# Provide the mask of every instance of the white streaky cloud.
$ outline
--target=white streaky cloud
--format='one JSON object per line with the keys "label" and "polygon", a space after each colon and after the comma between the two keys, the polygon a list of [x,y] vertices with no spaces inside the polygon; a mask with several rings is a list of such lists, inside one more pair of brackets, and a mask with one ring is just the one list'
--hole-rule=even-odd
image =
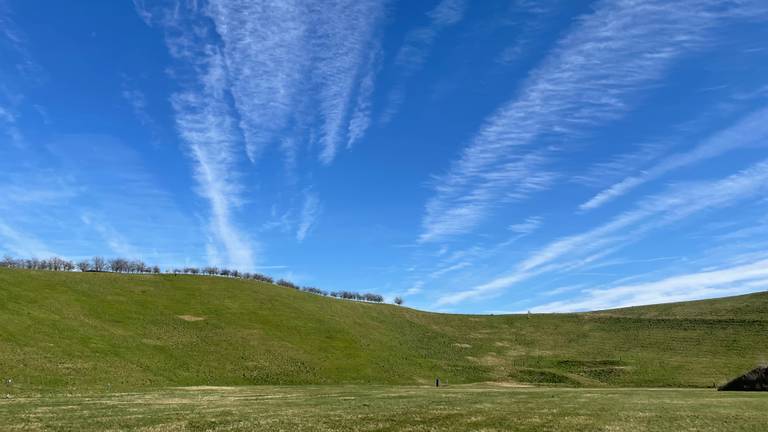
{"label": "white streaky cloud", "polygon": [[[470,231],[483,220],[488,211],[495,207],[524,199],[534,192],[547,189],[557,179],[557,174],[543,169],[549,159],[538,152],[533,152],[519,156],[514,156],[497,170],[476,173],[473,177],[480,182],[473,189],[464,188],[457,182],[458,178],[438,179],[435,189],[438,195],[428,201],[423,222],[424,230],[418,239],[420,243],[432,242]],[[460,188],[466,193],[461,196],[454,195]],[[443,198],[448,196],[453,196],[449,201]]]}
{"label": "white streaky cloud", "polygon": [[[366,66],[370,59],[365,50],[370,49],[376,26],[384,10],[385,2],[370,0],[338,0],[328,1],[270,0],[258,2],[243,0],[212,0],[206,10],[223,42],[223,51],[232,93],[249,158],[254,162],[265,148],[280,138],[289,126],[306,123],[306,104],[313,102],[319,103],[321,153],[320,160],[328,164],[334,159],[344,135],[348,135],[348,145],[359,139],[368,127],[367,118],[375,76]],[[352,100],[356,94],[358,107],[344,131]]]}
{"label": "white streaky cloud", "polygon": [[765,191],[768,187],[768,159],[719,181],[705,182],[674,187],[669,192],[654,196],[641,202],[635,209],[623,213],[601,226],[585,233],[558,240],[538,251],[521,263],[519,267],[521,271],[527,271],[551,262],[569,253],[576,251],[582,255],[591,252],[597,247],[603,249],[607,246],[599,241],[608,239],[614,242],[620,241],[630,233],[634,236],[685,218],[703,210],[727,206]]}
{"label": "white streaky cloud", "polygon": [[586,298],[574,301],[558,301],[536,306],[530,310],[537,312],[571,312],[614,308],[684,301],[741,294],[768,289],[768,259],[740,266],[673,276],[658,281],[625,285],[620,285],[602,289],[590,289],[582,290]]}
{"label": "white streaky cloud", "polygon": [[156,134],[158,127],[154,120],[148,111],[148,104],[146,94],[142,91],[136,88],[133,88],[127,79],[123,83],[123,88],[121,94],[123,98],[130,106],[137,120],[144,126],[149,129],[152,134]]}
{"label": "white streaky cloud", "polygon": [[375,80],[380,66],[379,62],[380,52],[380,48],[377,47],[370,52],[368,61],[365,67],[365,73],[360,84],[355,107],[348,125],[348,134],[347,148],[350,148],[364,136],[371,124],[372,97],[375,89]]}
{"label": "white streaky cloud", "polygon": [[585,288],[587,286],[584,284],[576,284],[574,285],[570,285],[562,286],[548,290],[542,294],[545,296],[551,297],[571,292]]}
{"label": "white streaky cloud", "polygon": [[56,204],[61,204],[79,195],[79,189],[66,179],[58,178],[54,176],[44,178],[49,184],[43,184],[39,178],[30,175],[22,179],[15,179],[2,178],[3,183],[0,187],[0,196],[4,197],[0,205],[0,209],[7,211],[17,210],[25,206],[34,207]]}
{"label": "white streaky cloud", "polygon": [[16,86],[14,81],[28,81],[39,80],[39,68],[32,60],[28,52],[26,37],[16,24],[7,3],[0,1],[0,48],[3,52],[3,60],[0,64],[0,73],[3,77],[3,81],[0,85],[0,136],[5,135],[14,147],[21,148],[25,147],[24,138],[18,126],[18,122],[20,115],[19,105],[24,100],[24,96]]}
{"label": "white streaky cloud", "polygon": [[146,6],[145,0],[133,0],[134,9],[136,10],[137,14],[147,26],[151,26],[153,22],[153,15]]}
{"label": "white streaky cloud", "polygon": [[439,299],[437,304],[444,306],[467,300],[493,296],[531,277],[553,272],[571,271],[592,263],[618,251],[652,231],[684,219],[702,211],[726,207],[768,191],[768,159],[721,180],[672,187],[669,191],[643,200],[635,208],[620,214],[605,224],[586,232],[556,240],[535,252],[518,264],[513,272],[467,290],[447,295]]}
{"label": "white streaky cloud", "polygon": [[405,81],[422,69],[436,39],[442,31],[459,23],[463,18],[467,8],[467,0],[441,0],[435,7],[426,14],[429,22],[408,32],[405,36],[403,44],[397,53],[395,59],[395,64],[399,69],[399,80],[389,94],[387,98],[387,104],[381,117],[381,122],[386,124],[394,117],[405,98]]}
{"label": "white streaky cloud", "polygon": [[427,15],[430,21],[427,25],[412,30],[406,34],[404,44],[397,53],[395,63],[402,69],[402,73],[406,78],[418,71],[423,65],[435,39],[441,31],[460,22],[463,18],[467,5],[465,0],[441,0]]}
{"label": "white streaky cloud", "polygon": [[553,13],[561,9],[561,0],[517,0],[511,4],[510,12],[513,12],[515,18],[508,17],[505,21],[505,25],[512,26],[517,29],[517,33],[512,44],[503,49],[497,57],[498,62],[504,64],[512,64],[518,60],[530,46],[536,46],[537,38],[552,20]]}
{"label": "white streaky cloud", "polygon": [[467,290],[449,294],[438,299],[435,305],[439,307],[458,304],[468,300],[475,300],[485,298],[497,294],[500,290],[528,279],[533,274],[521,273],[505,276],[477,286]]}
{"label": "white streaky cloud", "polygon": [[630,264],[647,263],[654,263],[668,261],[677,261],[683,258],[679,256],[671,256],[669,257],[660,257],[644,259],[615,259],[602,262],[588,267],[589,270],[593,270],[603,268],[621,266]]}
{"label": "white streaky cloud", "polygon": [[658,159],[667,152],[670,147],[675,146],[672,142],[662,139],[662,140],[643,143],[638,145],[634,151],[627,153],[616,155],[605,161],[596,163],[589,168],[586,173],[572,177],[572,180],[576,183],[593,188],[603,188],[626,177],[627,172],[639,170],[643,167]]}
{"label": "white streaky cloud", "polygon": [[[211,209],[209,227],[214,243],[208,246],[209,256],[216,257],[219,264],[226,265],[246,271],[254,267],[254,255],[253,248],[247,236],[235,226],[233,220],[235,208],[239,205],[242,187],[239,181],[237,168],[239,138],[231,108],[227,102],[228,94],[227,67],[222,53],[216,43],[208,38],[209,31],[208,24],[199,18],[194,3],[191,9],[185,9],[181,6],[172,11],[165,11],[163,25],[166,32],[166,41],[169,51],[182,65],[184,79],[179,81],[183,89],[171,96],[178,133],[187,146],[190,156],[194,162],[194,175],[199,187],[198,192],[209,201]],[[224,256],[218,252],[219,246],[224,249]]]}
{"label": "white streaky cloud", "polygon": [[579,207],[582,211],[595,209],[643,184],[656,179],[674,170],[722,155],[727,152],[741,148],[758,145],[768,145],[768,108],[764,108],[747,116],[733,126],[716,134],[688,152],[671,155],[652,167],[635,176],[628,177],[608,188],[600,192]]}
{"label": "white streaky cloud", "polygon": [[289,122],[302,85],[302,79],[308,64],[306,41],[310,17],[306,14],[301,1],[281,0],[256,2],[244,0],[212,0],[206,10],[224,44],[223,53],[226,61],[233,99],[240,115],[240,127],[244,136],[248,156],[253,162]]}
{"label": "white streaky cloud", "polygon": [[467,261],[463,261],[458,263],[443,267],[436,270],[429,274],[430,278],[436,279],[448,273],[460,270],[469,267],[471,267],[471,263]]}
{"label": "white streaky cloud", "polygon": [[371,39],[375,33],[375,26],[384,12],[385,2],[374,0],[335,0],[333,1],[319,1],[311,4],[309,13],[313,18],[313,25],[310,34],[310,48],[313,58],[313,79],[319,87],[318,96],[323,123],[320,140],[321,146],[320,161],[327,164],[333,161],[340,145],[343,126],[348,115],[350,100],[356,91],[356,82],[363,68],[361,64],[367,59],[366,50],[372,49]]}
{"label": "white streaky cloud", "polygon": [[81,220],[84,224],[93,228],[101,237],[113,253],[128,258],[135,258],[142,259],[145,257],[133,245],[110,224],[105,222],[100,218],[95,217],[88,213],[81,214]]}
{"label": "white streaky cloud", "polygon": [[445,27],[454,25],[462,20],[464,16],[467,7],[466,0],[442,0],[435,8],[428,13],[428,15],[431,19],[434,26]]}
{"label": "white streaky cloud", "polygon": [[122,92],[123,98],[129,103],[138,119],[144,124],[149,124],[149,118],[146,112],[146,97],[141,90],[124,88]]}
{"label": "white streaky cloud", "polygon": [[508,230],[514,233],[525,235],[529,235],[539,229],[543,221],[542,217],[528,217],[523,223],[513,224],[508,227]]}
{"label": "white streaky cloud", "polygon": [[19,148],[23,147],[23,138],[21,133],[16,124],[16,115],[12,113],[9,109],[0,106],[0,125],[2,125],[3,132],[14,146]]}
{"label": "white streaky cloud", "polygon": [[420,294],[423,290],[425,285],[423,281],[417,281],[417,282],[413,284],[410,288],[406,290],[405,295],[415,295]]}
{"label": "white streaky cloud", "polygon": [[19,55],[21,62],[13,65],[22,67],[31,61],[27,48],[27,40],[26,36],[16,23],[7,2],[3,1],[0,4],[0,39],[4,40],[4,45],[8,46],[15,55]]}
{"label": "white streaky cloud", "polygon": [[307,192],[305,195],[303,205],[301,211],[296,237],[297,241],[303,242],[306,237],[313,226],[315,225],[321,211],[320,201],[317,195],[312,192]]}
{"label": "white streaky cloud", "polygon": [[[657,82],[680,57],[707,44],[719,25],[764,9],[757,1],[722,4],[704,0],[689,0],[672,3],[661,0],[607,0],[596,3],[594,12],[580,18],[537,68],[531,72],[515,98],[504,104],[485,120],[479,131],[444,175],[438,177],[435,195],[428,201],[423,219],[421,241],[434,241],[449,236],[469,232],[477,226],[509,190],[516,190],[525,177],[506,175],[511,161],[519,160],[527,147],[553,138],[578,137],[589,129],[619,118],[631,108],[635,94]],[[545,159],[551,156],[551,151],[538,155]],[[546,166],[538,166],[536,172],[542,171]]]}
{"label": "white streaky cloud", "polygon": [[235,152],[232,145],[236,141],[232,133],[232,120],[229,116],[224,101],[210,98],[211,94],[199,94],[192,92],[176,93],[171,101],[176,113],[176,122],[179,133],[188,145],[190,153],[195,163],[195,177],[200,187],[198,192],[209,201],[211,208],[210,228],[226,250],[228,259],[226,263],[240,269],[250,269],[253,265],[253,253],[245,235],[237,229],[232,221],[233,209],[238,205],[241,188],[234,169]]}
{"label": "white streaky cloud", "polygon": [[34,237],[27,234],[23,233],[7,224],[2,220],[0,220],[0,249],[17,257],[24,258],[45,258],[57,256],[49,247]]}

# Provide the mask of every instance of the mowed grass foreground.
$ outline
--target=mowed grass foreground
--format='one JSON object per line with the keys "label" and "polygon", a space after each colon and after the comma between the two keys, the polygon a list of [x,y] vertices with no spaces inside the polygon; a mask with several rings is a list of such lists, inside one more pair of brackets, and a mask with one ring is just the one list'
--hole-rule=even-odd
{"label": "mowed grass foreground", "polygon": [[427,313],[393,305],[370,304],[326,298],[270,284],[216,277],[53,272],[0,269],[0,378],[14,380],[9,392],[18,397],[48,391],[132,391],[182,386],[389,384],[394,385],[428,385],[438,376],[447,384],[494,382],[575,387],[710,387],[740,374],[768,358],[768,293],[713,300],[581,314],[482,316]]}
{"label": "mowed grass foreground", "polygon": [[0,401],[0,415],[3,431],[50,430],[55,431],[110,430],[131,431],[230,431],[235,430],[296,431],[588,431],[765,431],[768,400],[762,393],[726,393],[703,389],[579,389],[557,388],[508,388],[483,385],[466,385],[445,388],[377,386],[307,386],[208,388],[177,388],[136,393],[92,394],[27,397]]}

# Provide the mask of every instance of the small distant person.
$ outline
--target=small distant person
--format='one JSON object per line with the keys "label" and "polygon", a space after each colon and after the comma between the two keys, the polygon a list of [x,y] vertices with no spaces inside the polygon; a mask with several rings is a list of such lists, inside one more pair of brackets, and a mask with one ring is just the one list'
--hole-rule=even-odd
{"label": "small distant person", "polygon": [[439,377],[436,377],[435,382],[435,386],[438,387],[440,386],[440,381]]}

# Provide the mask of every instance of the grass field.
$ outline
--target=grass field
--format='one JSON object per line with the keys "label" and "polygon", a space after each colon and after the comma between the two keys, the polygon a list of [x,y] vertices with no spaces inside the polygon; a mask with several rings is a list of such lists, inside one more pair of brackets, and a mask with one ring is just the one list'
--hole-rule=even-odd
{"label": "grass field", "polygon": [[[0,379],[12,379],[0,392],[0,430],[130,430],[155,431],[251,430],[422,431],[468,430],[593,431],[765,431],[768,395],[717,392],[710,388],[768,359],[768,294],[578,314],[487,316],[433,314],[390,305],[368,304],[325,298],[270,284],[216,277],[42,272],[0,269]],[[445,385],[438,389],[430,386],[437,375]]]}
{"label": "grass field", "polygon": [[200,431],[260,430],[277,431],[535,431],[765,431],[768,400],[765,394],[745,393],[726,393],[703,389],[607,389],[513,388],[485,385],[462,385],[439,389],[424,387],[396,386],[307,386],[208,388],[176,388],[137,393],[130,393],[33,396],[0,401],[0,417],[3,431],[74,431],[91,430]]}
{"label": "grass field", "polygon": [[392,305],[368,304],[321,297],[270,284],[215,277],[159,275],[126,275],[103,273],[70,273],[0,269],[0,378],[13,378],[16,393],[21,395],[50,390],[76,391],[111,389],[117,392],[180,386],[385,384],[428,385],[438,375],[447,385],[488,381],[577,387],[711,387],[745,371],[768,359],[768,293],[722,299],[594,313],[521,316],[481,316],[432,314]]}

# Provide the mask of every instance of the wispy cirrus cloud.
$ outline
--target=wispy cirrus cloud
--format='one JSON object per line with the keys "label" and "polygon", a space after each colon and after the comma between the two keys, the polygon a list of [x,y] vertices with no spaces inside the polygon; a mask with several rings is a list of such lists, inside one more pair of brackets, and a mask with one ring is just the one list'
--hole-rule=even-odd
{"label": "wispy cirrus cloud", "polygon": [[372,98],[374,92],[376,76],[380,67],[379,59],[381,49],[378,47],[370,50],[367,63],[364,68],[365,72],[361,81],[356,100],[356,104],[351,116],[348,127],[348,136],[347,147],[350,148],[364,136],[371,124]]}
{"label": "wispy cirrus cloud", "polygon": [[310,4],[309,14],[317,20],[311,31],[311,48],[315,67],[313,77],[319,88],[318,95],[323,126],[320,140],[322,147],[320,161],[327,164],[334,159],[340,144],[351,101],[357,87],[357,79],[364,69],[361,65],[367,57],[364,52],[371,47],[371,39],[374,34],[375,26],[384,11],[385,2],[373,0],[339,0],[331,2],[321,1]]}
{"label": "wispy cirrus cloud", "polygon": [[[300,1],[296,0],[252,2],[241,0],[179,3],[157,7],[142,0],[133,0],[137,13],[146,23],[164,28],[169,52],[182,65],[173,72],[182,88],[172,96],[177,128],[195,163],[195,174],[200,192],[211,204],[209,256],[247,269],[253,266],[253,243],[233,221],[245,190],[239,167],[241,147],[253,163],[269,145],[277,144],[285,156],[285,166],[292,184],[301,180],[295,175],[301,145],[311,148],[314,141],[320,144],[318,159],[325,164],[331,163],[344,142],[349,146],[364,135],[369,123],[370,103],[375,82],[375,55],[366,51],[374,45],[372,40],[387,2],[370,0]],[[302,200],[296,237],[300,241],[306,237],[319,210],[319,200],[314,192],[310,198]],[[351,108],[356,97],[356,109]]]}
{"label": "wispy cirrus cloud", "polygon": [[717,181],[686,184],[674,187],[668,192],[645,199],[634,209],[621,214],[605,224],[586,233],[561,239],[550,244],[536,252],[520,264],[521,271],[529,271],[549,263],[567,254],[575,252],[581,255],[585,255],[599,248],[605,248],[604,241],[616,242],[629,236],[635,237],[648,231],[688,217],[703,210],[727,206],[745,198],[764,191],[768,188],[768,159],[724,179]]}
{"label": "wispy cirrus cloud", "polygon": [[[543,156],[543,152],[533,152],[517,156],[507,157],[507,162],[493,171],[476,174],[483,178],[483,183],[469,189],[459,177],[434,179],[436,196],[429,200],[426,206],[426,213],[422,222],[423,230],[418,242],[425,243],[444,239],[448,237],[468,232],[482,221],[489,209],[500,205],[522,200],[532,193],[549,188],[557,177],[556,173],[544,169],[550,158]],[[458,195],[459,190],[465,192],[463,196]]]}
{"label": "wispy cirrus cloud", "polygon": [[310,23],[300,1],[275,1],[255,2],[242,0],[230,1],[213,0],[205,11],[215,24],[216,30],[223,42],[222,56],[226,63],[234,101],[240,116],[239,124],[243,134],[248,155],[253,162],[268,144],[270,144],[289,122],[302,86],[302,79],[308,65],[306,46]]}
{"label": "wispy cirrus cloud", "polygon": [[210,218],[208,222],[212,240],[207,247],[210,261],[246,270],[253,268],[255,259],[253,246],[247,235],[237,227],[234,221],[234,214],[241,201],[242,187],[237,167],[240,139],[233,111],[228,102],[229,92],[228,72],[224,54],[213,36],[214,29],[202,17],[196,3],[177,4],[175,8],[147,11],[142,8],[142,4],[136,3],[140,16],[151,19],[165,31],[167,49],[180,64],[175,73],[181,88],[171,98],[178,133],[187,146],[188,152],[194,163],[194,175],[198,185],[198,192],[210,203]]}
{"label": "wispy cirrus cloud", "polygon": [[536,216],[528,218],[524,221],[520,223],[509,225],[508,230],[514,233],[525,235],[531,234],[532,233],[539,229],[543,221],[543,218]]}
{"label": "wispy cirrus cloud", "polygon": [[21,147],[23,144],[23,137],[17,125],[17,116],[12,112],[11,108],[6,108],[0,105],[0,126],[2,124],[3,132],[14,146]]}
{"label": "wispy cirrus cloud", "polygon": [[641,143],[628,152],[616,155],[612,155],[608,160],[598,162],[590,166],[584,173],[574,176],[572,179],[575,183],[594,188],[604,188],[612,183],[617,182],[626,177],[627,173],[635,170],[639,170],[663,156],[674,144],[668,140],[662,138],[658,140],[653,140]]}
{"label": "wispy cirrus cloud", "polygon": [[448,28],[457,24],[463,19],[468,5],[466,0],[440,0],[433,9],[427,12],[428,23],[409,31],[405,36],[403,44],[397,53],[395,59],[395,65],[398,69],[398,81],[388,95],[387,105],[384,110],[381,119],[382,123],[387,123],[394,117],[405,98],[405,81],[418,72],[422,68],[435,41],[441,32]]}
{"label": "wispy cirrus cloud", "polygon": [[750,146],[763,145],[768,145],[768,108],[763,108],[747,116],[731,127],[714,135],[699,145],[687,152],[670,155],[655,165],[639,174],[625,178],[619,182],[600,192],[579,207],[583,211],[597,208],[613,200],[648,182],[656,179],[672,171],[709,159],[719,156],[729,151]]}
{"label": "wispy cirrus cloud", "polygon": [[81,215],[81,220],[85,225],[94,229],[113,253],[125,257],[143,259],[144,257],[136,247],[109,223],[94,215],[86,212]]}
{"label": "wispy cirrus cloud", "polygon": [[297,241],[303,242],[311,229],[316,223],[321,211],[321,206],[320,201],[317,195],[311,191],[307,191],[305,194],[298,225],[296,236]]}
{"label": "wispy cirrus cloud", "polygon": [[412,30],[406,34],[404,43],[396,55],[395,64],[402,69],[402,74],[406,77],[412,75],[422,67],[439,33],[448,27],[457,24],[463,19],[467,6],[466,0],[441,0],[435,7],[426,14],[429,20],[427,24]]}
{"label": "wispy cirrus cloud", "polygon": [[517,32],[514,43],[506,47],[497,57],[498,62],[504,64],[512,64],[521,58],[523,55],[531,46],[536,44],[536,39],[561,7],[560,2],[563,0],[516,0],[511,5],[509,13],[518,18],[505,20],[507,26],[514,26],[517,30]]}
{"label": "wispy cirrus cloud", "polygon": [[139,88],[135,82],[126,75],[122,75],[121,95],[131,108],[135,117],[139,122],[143,126],[154,136],[158,135],[160,128],[155,119],[150,115],[148,98],[146,92]]}
{"label": "wispy cirrus cloud", "polygon": [[[377,22],[383,13],[384,3],[370,0],[360,1],[339,0],[329,2],[311,1],[268,1],[262,2],[213,0],[206,10],[223,42],[223,55],[248,154],[252,161],[293,122],[297,122],[296,115],[308,111],[302,106],[312,100],[317,102],[322,123],[320,141],[322,149],[319,157],[322,162],[329,163],[334,159],[346,130],[344,126],[355,93],[364,107],[372,92],[372,77],[366,77],[367,54]],[[349,142],[359,139],[365,128],[358,115],[354,128],[350,130]]]}
{"label": "wispy cirrus cloud", "polygon": [[[546,182],[539,182],[537,189],[526,185],[529,177],[514,174],[521,171],[519,163],[529,152],[528,147],[554,137],[576,137],[594,127],[618,118],[632,108],[633,94],[654,84],[678,58],[707,44],[716,27],[735,18],[754,17],[754,13],[765,13],[765,6],[756,1],[735,2],[724,5],[702,0],[689,0],[673,4],[663,1],[646,1],[623,0],[597,2],[594,12],[580,18],[538,68],[534,69],[523,84],[517,97],[506,103],[487,119],[477,134],[445,174],[437,178],[434,197],[427,202],[421,241],[432,241],[472,231],[510,190],[523,195],[546,187]],[[553,158],[554,148],[544,152],[538,149],[537,165],[529,170],[536,173],[546,172],[546,161]]]}
{"label": "wispy cirrus cloud", "polygon": [[24,146],[24,138],[18,123],[20,115],[19,106],[24,99],[24,96],[19,89],[19,83],[36,79],[40,69],[32,60],[27,50],[26,37],[15,23],[11,12],[6,2],[0,1],[0,55],[4,59],[0,66],[0,118],[0,136],[5,135],[12,145],[20,148]]}
{"label": "wispy cirrus cloud", "polygon": [[530,310],[537,312],[572,312],[684,301],[733,295],[765,290],[768,286],[768,259],[744,265],[677,275],[650,282],[620,285],[597,289],[583,289],[584,298],[573,301],[557,301],[539,305]]}
{"label": "wispy cirrus cloud", "polygon": [[24,233],[10,226],[0,219],[0,250],[17,257],[49,257],[58,256],[48,246],[38,239],[28,233]]}
{"label": "wispy cirrus cloud", "polygon": [[442,267],[436,270],[429,274],[429,277],[434,279],[439,278],[449,273],[453,272],[470,267],[472,266],[471,262],[467,261],[462,261],[457,263]]}
{"label": "wispy cirrus cloud", "polygon": [[573,270],[598,261],[618,251],[652,231],[682,220],[704,211],[731,206],[750,197],[759,196],[768,190],[768,159],[732,175],[716,181],[702,182],[676,186],[665,192],[642,200],[632,209],[620,214],[604,224],[585,232],[556,240],[534,252],[518,264],[512,273],[500,276],[467,290],[440,297],[436,305],[441,306],[459,303],[465,300],[495,295],[512,286],[533,277],[547,273]]}

